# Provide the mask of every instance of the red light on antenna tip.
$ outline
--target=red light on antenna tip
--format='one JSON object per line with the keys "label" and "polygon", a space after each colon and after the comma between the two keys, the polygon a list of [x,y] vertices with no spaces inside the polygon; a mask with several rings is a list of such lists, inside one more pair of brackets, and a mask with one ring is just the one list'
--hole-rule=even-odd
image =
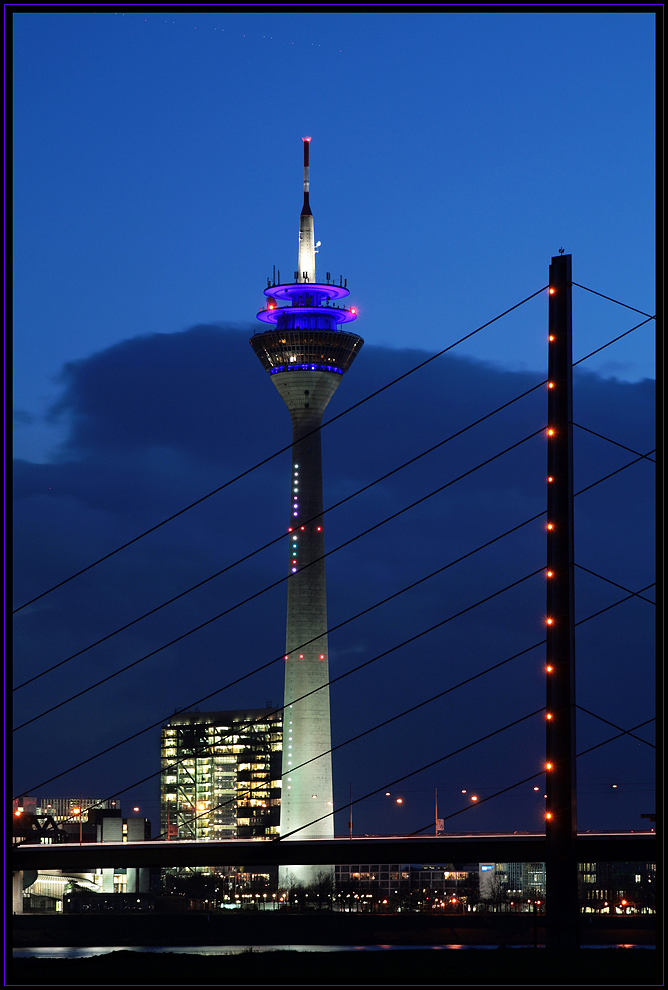
{"label": "red light on antenna tip", "polygon": [[311,141],[311,137],[310,136],[306,136],[301,139],[305,142],[309,142]]}

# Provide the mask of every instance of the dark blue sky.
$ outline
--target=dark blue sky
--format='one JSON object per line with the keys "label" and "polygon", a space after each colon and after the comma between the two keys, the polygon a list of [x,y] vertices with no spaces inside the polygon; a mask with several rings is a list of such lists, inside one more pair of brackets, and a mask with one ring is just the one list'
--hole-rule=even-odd
{"label": "dark blue sky", "polygon": [[[654,219],[653,17],[646,14],[111,14],[22,14],[14,17],[16,602],[21,603],[290,442],[289,418],[247,343],[272,264],[290,278],[296,259],[303,133],[313,136],[311,181],[320,270],[347,277],[365,346],[328,410],[333,415],[547,283],[548,259],[562,246],[572,255],[575,281],[653,313]],[[18,681],[69,655],[284,531],[288,500],[286,455],[21,614],[15,631]],[[545,294],[329,428],[324,435],[325,503],[331,504],[545,378],[547,298]],[[283,652],[286,589],[279,588],[17,734],[17,789],[27,788]],[[337,623],[544,509],[545,445],[540,436],[329,559],[330,623]],[[540,575],[332,687],[333,735],[336,744],[542,639],[546,589]],[[388,782],[544,704],[541,648],[334,755],[336,803]],[[544,531],[540,520],[330,637],[333,677],[544,565]],[[653,465],[643,461],[576,500],[576,561],[602,577],[578,571],[578,619],[624,596],[601,576],[635,591],[653,581]],[[16,720],[22,721],[283,576],[287,556],[281,543],[176,605],[17,693]],[[627,729],[654,714],[653,608],[637,598],[577,628],[578,703]],[[546,424],[541,390],[331,514],[327,524],[329,549]],[[417,827],[431,820],[435,786],[441,814],[460,808],[462,787],[484,795],[540,769],[544,724],[537,718],[406,783],[401,823],[380,797],[354,815],[361,832]],[[651,323],[578,367],[575,421],[641,453],[653,447],[654,327]],[[581,827],[641,827],[639,815],[652,809],[653,750],[627,737],[580,760]],[[158,750],[157,730],[41,791],[107,794],[152,771]],[[573,353],[576,360],[643,318],[575,288]],[[543,799],[529,787],[452,820],[452,828],[538,828]],[[617,446],[576,429],[576,491],[634,457]],[[201,708],[260,706],[283,695],[279,663]],[[578,725],[582,749],[614,732],[584,713]],[[143,785],[123,798],[156,813],[156,787]]]}

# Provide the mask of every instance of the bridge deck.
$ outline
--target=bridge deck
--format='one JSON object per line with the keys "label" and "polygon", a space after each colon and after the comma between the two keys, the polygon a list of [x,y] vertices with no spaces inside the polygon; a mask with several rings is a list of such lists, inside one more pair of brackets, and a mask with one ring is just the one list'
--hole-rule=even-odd
{"label": "bridge deck", "polygon": [[[115,867],[269,866],[298,864],[409,863],[431,864],[495,862],[545,862],[545,835],[524,833],[496,835],[453,835],[418,837],[360,837],[319,840],[303,840],[159,841],[116,843],[66,843],[49,845],[25,844],[13,848],[13,870],[39,869],[84,870],[92,868]],[[585,833],[577,837],[577,859],[582,862],[655,861],[657,853],[656,832],[630,832],[626,833]]]}

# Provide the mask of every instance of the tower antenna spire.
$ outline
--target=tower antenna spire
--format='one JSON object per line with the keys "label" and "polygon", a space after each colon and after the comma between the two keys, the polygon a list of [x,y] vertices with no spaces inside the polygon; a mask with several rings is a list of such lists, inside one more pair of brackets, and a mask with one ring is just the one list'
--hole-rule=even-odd
{"label": "tower antenna spire", "polygon": [[303,182],[304,188],[304,201],[301,216],[312,216],[309,201],[310,172],[309,163],[309,152],[311,137],[303,137],[304,155],[304,178]]}
{"label": "tower antenna spire", "polygon": [[300,218],[297,282],[308,282],[312,283],[316,282],[315,269],[315,248],[314,223],[309,201],[310,173],[309,162],[309,153],[311,137],[303,137],[304,157],[304,200]]}

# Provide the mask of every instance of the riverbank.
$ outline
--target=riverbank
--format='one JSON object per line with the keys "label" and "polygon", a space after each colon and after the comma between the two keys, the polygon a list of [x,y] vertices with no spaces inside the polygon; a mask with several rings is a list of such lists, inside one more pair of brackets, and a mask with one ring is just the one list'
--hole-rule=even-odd
{"label": "riverbank", "polygon": [[23,959],[14,961],[10,979],[5,985],[92,985],[137,986],[147,985],[270,986],[476,985],[518,986],[557,985],[660,985],[656,952],[651,949],[585,949],[569,954],[529,949],[496,949],[487,951],[474,949],[419,949],[333,952],[249,951],[238,955],[210,956],[187,953],[155,953],[120,951],[85,959]]}

